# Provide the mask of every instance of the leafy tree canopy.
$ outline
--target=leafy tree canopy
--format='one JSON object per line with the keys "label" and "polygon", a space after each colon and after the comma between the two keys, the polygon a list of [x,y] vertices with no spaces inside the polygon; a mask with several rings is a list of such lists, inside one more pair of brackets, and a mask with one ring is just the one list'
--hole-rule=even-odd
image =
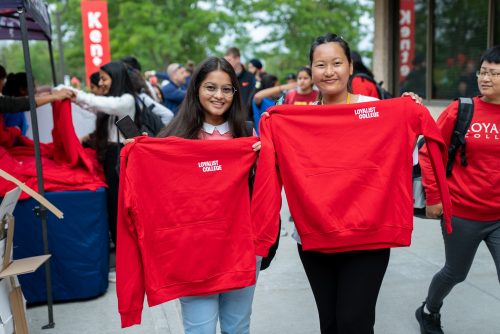
{"label": "leafy tree canopy", "polygon": [[[113,60],[132,54],[139,59],[144,70],[151,69],[164,70],[167,63],[192,61],[198,62],[210,55],[222,55],[227,46],[239,46],[246,61],[255,55],[265,62],[267,71],[283,78],[285,73],[293,72],[308,62],[309,45],[314,38],[327,32],[333,32],[341,35],[355,47],[365,31],[360,23],[360,16],[370,12],[370,8],[353,0],[212,0],[201,1],[191,0],[151,0],[147,1],[125,0],[108,0],[108,8],[111,54]],[[54,33],[56,33],[56,13],[60,14],[65,68],[67,74],[83,79],[85,75],[80,0],[49,0]],[[41,83],[52,83],[47,42],[30,42],[35,79]],[[0,60],[11,72],[24,70],[21,46],[18,42],[5,44],[0,47]],[[57,72],[59,62],[55,35],[53,44]]]}

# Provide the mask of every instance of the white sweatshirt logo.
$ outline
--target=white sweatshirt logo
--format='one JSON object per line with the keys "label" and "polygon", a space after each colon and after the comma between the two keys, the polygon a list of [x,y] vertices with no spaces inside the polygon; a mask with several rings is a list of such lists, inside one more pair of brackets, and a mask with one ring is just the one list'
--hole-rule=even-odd
{"label": "white sweatshirt logo", "polygon": [[221,171],[222,169],[222,165],[219,165],[219,164],[218,160],[215,160],[211,161],[206,161],[198,162],[198,166],[204,173],[208,172]]}
{"label": "white sweatshirt logo", "polygon": [[477,122],[471,124],[466,135],[466,138],[472,138],[477,139],[482,138],[494,140],[499,140],[500,138],[499,132],[495,123],[481,123]]}
{"label": "white sweatshirt logo", "polygon": [[359,119],[366,119],[373,118],[377,118],[379,117],[379,113],[376,111],[376,107],[370,107],[366,108],[354,109],[354,114],[358,116]]}

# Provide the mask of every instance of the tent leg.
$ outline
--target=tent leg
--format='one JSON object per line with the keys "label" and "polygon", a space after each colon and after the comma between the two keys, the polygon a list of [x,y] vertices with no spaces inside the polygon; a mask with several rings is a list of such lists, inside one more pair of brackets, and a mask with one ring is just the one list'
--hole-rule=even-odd
{"label": "tent leg", "polygon": [[[26,13],[24,8],[20,7],[19,6],[18,11],[20,19],[21,32],[23,49],[25,66],[27,77],[28,88],[30,107],[30,113],[34,143],[38,189],[39,193],[44,197],[44,188],[42,166],[40,148],[39,136],[36,109],[34,85],[32,71],[29,48],[28,36],[26,20]],[[41,328],[43,329],[50,328],[54,328],[55,324],[53,318],[53,310],[52,287],[50,263],[50,258],[45,264],[45,273],[47,296],[48,313],[49,323]],[[44,254],[49,254],[48,240],[47,235],[47,216],[46,209],[42,206],[40,206],[39,215],[42,226],[42,234],[44,250]]]}

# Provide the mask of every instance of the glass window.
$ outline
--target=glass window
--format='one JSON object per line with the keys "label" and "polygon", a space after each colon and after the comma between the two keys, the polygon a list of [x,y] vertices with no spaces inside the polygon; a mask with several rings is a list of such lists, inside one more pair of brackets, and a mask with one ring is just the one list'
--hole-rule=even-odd
{"label": "glass window", "polygon": [[500,1],[498,0],[491,0],[495,2],[495,9],[494,7],[495,12],[493,16],[494,32],[493,41],[494,39],[494,45],[500,45]]}
{"label": "glass window", "polygon": [[400,0],[399,40],[399,83],[400,93],[412,91],[424,98],[426,97],[426,60],[425,58],[427,46],[426,35],[427,37],[427,0]]}
{"label": "glass window", "polygon": [[452,99],[458,96],[472,96],[478,94],[477,82],[475,74],[480,56],[487,46],[487,40],[488,0],[442,0],[435,1],[434,16],[433,82],[432,99]]}

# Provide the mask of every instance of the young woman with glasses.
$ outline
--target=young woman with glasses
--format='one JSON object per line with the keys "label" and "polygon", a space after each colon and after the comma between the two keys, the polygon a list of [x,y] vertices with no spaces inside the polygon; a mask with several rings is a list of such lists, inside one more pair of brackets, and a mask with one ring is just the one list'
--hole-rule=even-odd
{"label": "young woman with glasses", "polygon": [[[195,71],[187,89],[186,96],[180,107],[179,112],[169,125],[159,133],[159,137],[175,136],[188,139],[217,140],[229,140],[235,138],[255,135],[245,122],[246,115],[244,111],[240,93],[235,87],[238,87],[238,81],[232,66],[224,58],[210,57],[200,64]],[[185,333],[215,333],[218,319],[220,319],[220,325],[222,333],[249,333],[251,309],[255,287],[255,285],[223,293],[202,296],[192,296],[180,298]],[[254,151],[260,150],[260,142],[256,142],[252,147]],[[261,260],[257,258],[256,274],[258,274]]]}
{"label": "young woman with glasses", "polygon": [[[500,44],[485,51],[480,60],[480,68],[477,72],[477,79],[480,95],[473,98],[474,112],[466,139],[466,152],[467,166],[462,166],[460,154],[457,154],[452,173],[448,180],[453,209],[452,225],[453,231],[450,235],[443,231],[445,251],[445,265],[432,279],[425,302],[417,309],[416,314],[422,333],[442,333],[440,317],[440,310],[446,297],[455,285],[465,280],[470,269],[479,245],[484,240],[495,262],[498,278],[500,282],[500,152]],[[420,154],[423,182],[427,197],[426,215],[431,218],[439,218],[443,211],[434,181],[429,173],[430,163],[424,146]],[[442,113],[437,122],[444,139],[449,141],[457,119],[458,102],[454,101]]]}

